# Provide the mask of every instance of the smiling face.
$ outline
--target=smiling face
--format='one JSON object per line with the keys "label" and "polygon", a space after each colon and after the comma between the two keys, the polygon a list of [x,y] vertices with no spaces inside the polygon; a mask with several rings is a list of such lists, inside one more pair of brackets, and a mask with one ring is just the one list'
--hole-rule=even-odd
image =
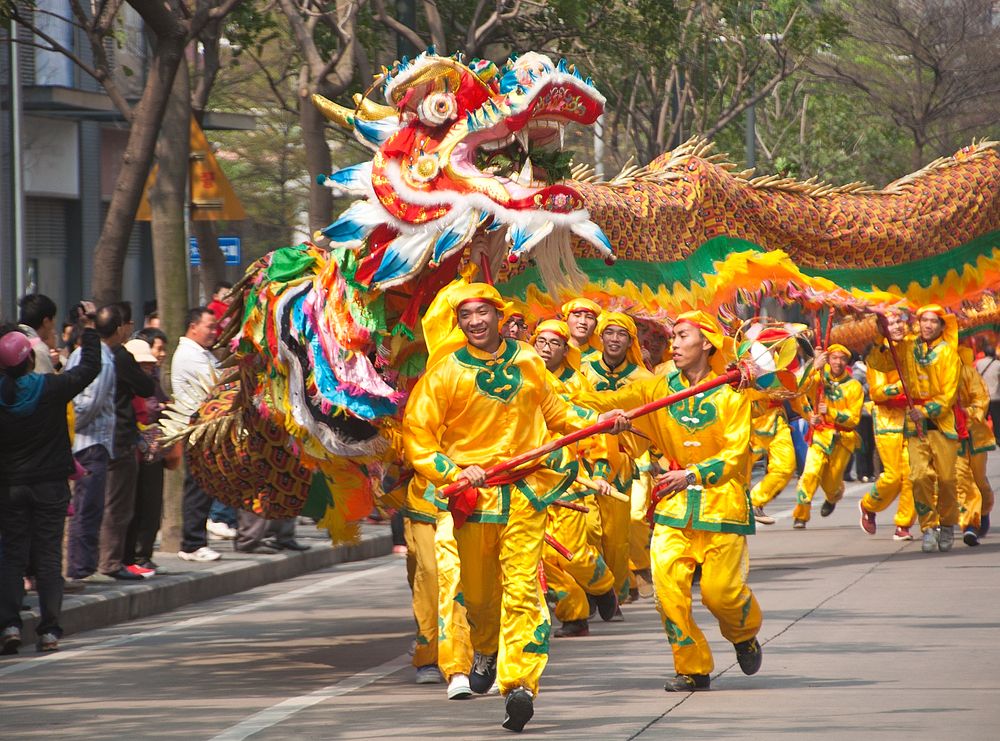
{"label": "smiling face", "polygon": [[497,350],[501,342],[500,325],[501,313],[493,304],[486,301],[466,301],[457,308],[457,321],[469,344],[477,349],[491,353]]}
{"label": "smiling face", "polygon": [[919,316],[919,328],[921,339],[928,343],[936,341],[942,335],[944,328],[944,320],[934,312],[930,311],[926,311]]}
{"label": "smiling face", "polygon": [[675,366],[682,371],[691,371],[699,369],[708,364],[708,360],[713,347],[698,328],[688,322],[682,322],[675,325],[672,343],[672,356]]}
{"label": "smiling face", "polygon": [[566,356],[568,348],[568,344],[565,338],[555,332],[544,331],[539,333],[535,341],[534,346],[539,355],[545,363],[548,370],[554,372],[560,368]]}
{"label": "smiling face", "polygon": [[828,358],[828,364],[830,368],[831,375],[836,378],[839,378],[845,371],[850,358],[842,353],[838,352],[832,352]]}
{"label": "smiling face", "polygon": [[598,320],[596,315],[592,312],[584,309],[579,309],[569,313],[566,319],[572,340],[581,347],[587,344],[591,337],[597,325]]}
{"label": "smiling face", "polygon": [[616,368],[625,360],[627,352],[633,341],[631,334],[625,328],[611,325],[602,330],[601,339],[603,346],[603,358],[606,365],[610,368]]}
{"label": "smiling face", "polygon": [[907,329],[907,324],[902,312],[892,311],[886,314],[888,338],[895,342],[902,341],[905,337]]}

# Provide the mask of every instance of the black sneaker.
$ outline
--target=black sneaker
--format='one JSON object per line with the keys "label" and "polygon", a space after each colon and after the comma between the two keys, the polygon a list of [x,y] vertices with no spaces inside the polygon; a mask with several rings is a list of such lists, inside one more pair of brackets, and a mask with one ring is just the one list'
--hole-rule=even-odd
{"label": "black sneaker", "polygon": [[588,604],[590,611],[587,619],[594,619],[597,615],[597,598],[593,595],[588,594],[587,596]]}
{"label": "black sneaker", "polygon": [[584,637],[589,635],[589,625],[587,619],[566,621],[554,632],[554,636],[558,638],[567,637]]}
{"label": "black sneaker", "polygon": [[479,652],[475,652],[472,670],[469,675],[470,688],[477,694],[484,695],[490,690],[496,678],[497,668],[497,654],[484,654]]}
{"label": "black sneaker", "polygon": [[619,608],[618,601],[613,587],[605,593],[594,598],[597,611],[603,621],[608,622],[612,620]]}
{"label": "black sneaker", "polygon": [[825,499],[820,510],[820,515],[823,517],[828,517],[835,510],[836,504]]}
{"label": "black sneaker", "polygon": [[664,686],[664,690],[668,692],[685,692],[702,691],[710,689],[710,675],[706,674],[694,674],[690,675],[682,674],[678,674],[674,677],[667,680]]}
{"label": "black sneaker", "polygon": [[978,546],[980,544],[979,537],[975,529],[970,526],[964,531],[963,540],[966,545],[972,547]]}
{"label": "black sneaker", "polygon": [[0,633],[0,655],[13,655],[17,654],[22,642],[21,630],[16,626],[9,626]]}
{"label": "black sneaker", "polygon": [[762,662],[762,648],[755,637],[746,641],[734,644],[739,664],[744,674],[749,675],[753,675],[760,669]]}
{"label": "black sneaker", "polygon": [[518,687],[510,692],[506,697],[505,703],[506,715],[501,727],[516,732],[521,732],[526,724],[533,716],[533,699],[531,693],[523,687]]}

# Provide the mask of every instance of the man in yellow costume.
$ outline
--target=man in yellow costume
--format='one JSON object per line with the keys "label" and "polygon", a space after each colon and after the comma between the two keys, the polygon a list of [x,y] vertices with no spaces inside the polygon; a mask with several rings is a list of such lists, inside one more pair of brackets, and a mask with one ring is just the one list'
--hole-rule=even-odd
{"label": "man in yellow costume", "polygon": [[588,361],[592,355],[599,352],[599,345],[594,335],[602,309],[599,304],[589,299],[580,297],[568,301],[561,306],[560,312],[570,331],[572,344],[581,350],[582,361]]}
{"label": "man in yellow costume", "polygon": [[[844,345],[834,344],[824,353],[818,353],[817,364],[826,363],[813,372],[805,394],[803,407],[810,421],[812,437],[797,492],[797,504],[793,511],[793,528],[803,529],[810,518],[812,500],[817,488],[822,485],[825,496],[820,513],[824,517],[831,515],[844,493],[843,474],[858,443],[858,437],[855,428],[859,422],[864,401],[864,387],[847,370],[852,355]],[[818,405],[814,408],[810,397],[814,388],[818,394]]]}
{"label": "man in yellow costume", "polygon": [[[576,637],[589,635],[588,619],[590,611],[588,595],[594,598],[599,613],[606,622],[613,618],[618,607],[614,587],[614,578],[597,548],[588,541],[586,515],[580,511],[557,506],[549,507],[548,532],[574,556],[569,560],[549,546],[543,552],[546,579],[557,600],[554,612],[563,625],[555,631],[555,637]],[[572,402],[580,393],[592,389],[589,383],[579,371],[579,349],[571,345],[569,330],[564,321],[548,320],[539,323],[531,342],[545,363],[551,385],[564,398]],[[563,449],[565,456],[584,455],[594,460],[606,460],[605,436],[599,436]],[[587,506],[597,506],[595,498],[576,484],[560,500],[586,502]],[[607,495],[611,487],[606,480],[597,478],[598,496]]]}
{"label": "man in yellow costume", "polygon": [[[915,519],[912,484],[910,477],[909,462],[903,432],[908,402],[897,370],[883,371],[869,366],[866,373],[870,397],[874,405],[873,421],[876,446],[883,470],[869,492],[864,495],[858,504],[861,512],[860,526],[864,532],[873,535],[877,532],[876,514],[886,508],[899,496],[895,517],[894,540],[903,541],[913,540],[910,529]],[[894,343],[905,339],[907,332],[906,320],[900,311],[886,313],[887,330]]]}
{"label": "man in yellow costume", "polygon": [[778,495],[788,483],[796,469],[795,451],[784,407],[784,403],[780,400],[770,399],[762,395],[752,400],[752,427],[751,446],[754,463],[766,454],[767,464],[765,475],[750,491],[751,501],[755,519],[759,524],[770,525],[775,523],[775,519],[765,513],[764,506]]}
{"label": "man in yellow costume", "polygon": [[[608,497],[599,497],[602,534],[602,553],[615,578],[615,588],[620,602],[625,600],[629,592],[630,561],[638,580],[650,585],[651,579],[648,546],[650,529],[644,517],[649,505],[647,489],[638,488],[636,494],[643,500],[631,504]],[[652,378],[652,374],[645,368],[637,338],[637,328],[631,317],[619,312],[603,312],[598,322],[596,333],[601,351],[583,362],[583,372],[596,391],[614,391],[641,380]],[[616,489],[631,496],[633,480],[639,475],[636,460],[642,453],[642,447],[633,435],[626,433],[611,441],[609,448],[610,471],[595,465],[594,476],[610,480]],[[623,620],[619,609],[615,619]]]}
{"label": "man in yellow costume", "polygon": [[977,546],[989,527],[989,519],[994,501],[994,495],[986,473],[987,453],[996,447],[994,434],[985,420],[989,407],[990,397],[984,381],[975,367],[972,349],[967,347],[958,347],[962,364],[956,411],[960,414],[964,423],[964,434],[960,433],[960,446],[956,466],[957,497],[960,509],[960,522],[963,532],[963,542],[969,546]]}
{"label": "man in yellow costume", "polygon": [[501,338],[499,330],[507,306],[494,287],[474,282],[454,292],[448,297],[466,344],[431,366],[413,389],[403,418],[403,442],[409,464],[436,488],[463,479],[473,487],[437,506],[452,509],[461,568],[461,578],[475,655],[469,679],[472,691],[484,695],[496,679],[505,702],[504,728],[520,732],[534,713],[533,702],[547,659],[550,625],[536,574],[544,545],[547,505],[561,495],[576,477],[534,466],[488,481],[485,469],[544,443],[551,433],[577,430],[595,421],[595,414],[562,400],[549,385],[543,360],[525,344]]}
{"label": "man in yellow costume", "polygon": [[[701,601],[717,619],[723,636],[734,644],[741,669],[750,676],[759,670],[763,654],[756,636],[763,620],[760,607],[746,582],[749,566],[747,536],[755,531],[748,490],[750,462],[751,409],[748,397],[723,385],[634,420],[633,424],[675,467],[657,478],[657,493],[662,496],[656,504],[651,550],[656,602],[673,654],[676,676],[665,682],[665,691],[709,690],[714,661],[707,640],[693,619],[691,589],[694,570],[701,564]],[[584,396],[585,401],[596,408],[631,408],[659,399],[722,374],[733,357],[732,346],[713,318],[701,311],[680,314],[674,327],[672,347],[675,369],[662,377],[639,381],[615,391]]]}
{"label": "man in yellow costume", "polygon": [[[957,354],[958,340],[957,319],[940,306],[934,304],[921,307],[916,313],[919,331],[918,336],[898,342],[897,351],[906,388],[913,396],[904,428],[913,489],[914,503],[923,535],[921,548],[923,552],[950,551],[954,540],[954,528],[959,520],[957,501],[955,468],[958,451],[958,436],[953,408],[957,398],[961,364]],[[887,372],[896,368],[889,347],[883,342],[868,355],[868,366]],[[884,326],[880,328],[885,335],[888,331]]]}

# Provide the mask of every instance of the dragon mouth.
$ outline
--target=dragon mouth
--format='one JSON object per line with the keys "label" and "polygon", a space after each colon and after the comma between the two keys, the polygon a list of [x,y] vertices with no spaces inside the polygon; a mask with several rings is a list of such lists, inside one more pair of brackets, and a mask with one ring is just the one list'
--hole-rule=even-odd
{"label": "dragon mouth", "polygon": [[592,125],[603,110],[603,101],[595,90],[565,72],[545,75],[524,93],[515,92],[508,97],[510,114],[488,103],[476,114],[469,114],[465,123],[469,133],[453,148],[450,161],[454,172],[471,180],[486,178],[499,182],[515,202],[530,199],[550,187],[568,178],[572,153],[564,150],[566,129],[571,124]]}

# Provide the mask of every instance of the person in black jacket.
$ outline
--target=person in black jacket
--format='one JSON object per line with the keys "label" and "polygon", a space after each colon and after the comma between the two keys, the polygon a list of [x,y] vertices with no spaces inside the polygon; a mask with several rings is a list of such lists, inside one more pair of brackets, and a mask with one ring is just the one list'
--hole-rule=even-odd
{"label": "person in black jacket", "polygon": [[70,498],[68,479],[75,471],[67,424],[67,404],[95,379],[101,367],[100,340],[88,317],[81,339],[81,363],[62,375],[33,374],[34,357],[28,338],[12,325],[0,327],[0,536],[3,542],[3,558],[0,562],[0,654],[15,654],[21,643],[20,610],[24,594],[23,579],[30,555],[35,566],[41,618],[36,630],[39,651],[56,651],[62,631],[59,622],[63,594],[62,545],[65,519]]}

